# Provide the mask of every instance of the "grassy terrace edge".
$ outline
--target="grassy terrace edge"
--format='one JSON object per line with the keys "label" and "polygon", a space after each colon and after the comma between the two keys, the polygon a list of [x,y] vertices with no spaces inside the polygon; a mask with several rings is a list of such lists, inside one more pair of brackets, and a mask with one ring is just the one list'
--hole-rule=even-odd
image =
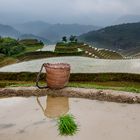
{"label": "grassy terrace edge", "polygon": [[27,61],[37,59],[45,58],[54,57],[69,56],[83,56],[84,52],[83,51],[79,52],[72,52],[68,53],[64,52],[66,53],[62,52],[59,52],[55,51],[57,52],[47,51],[38,51],[34,52],[29,52],[22,54],[17,57],[20,62],[23,61]]}
{"label": "grassy terrace edge", "polygon": [[[135,82],[140,82],[140,74],[123,73],[71,73],[70,77],[70,81],[76,82],[80,81],[78,82],[99,82],[114,81],[118,81],[122,82],[120,81]],[[31,81],[35,82],[36,80],[37,74],[39,73],[35,72],[0,72],[0,80],[13,80],[17,81],[15,80],[22,81]],[[43,81],[44,81],[45,77],[45,73],[42,73],[41,76],[40,80]]]}
{"label": "grassy terrace edge", "polygon": [[[70,77],[69,83],[68,85],[69,87],[86,88],[90,88],[101,89],[101,90],[105,89],[109,89],[121,91],[125,91],[129,92],[140,93],[140,74],[119,73],[78,73],[72,73]],[[36,76],[37,78],[37,73],[27,72],[12,73],[10,72],[0,72],[0,88],[8,86],[19,86],[23,87],[35,86]],[[40,84],[44,85],[45,83],[45,75],[43,72],[41,75]]]}

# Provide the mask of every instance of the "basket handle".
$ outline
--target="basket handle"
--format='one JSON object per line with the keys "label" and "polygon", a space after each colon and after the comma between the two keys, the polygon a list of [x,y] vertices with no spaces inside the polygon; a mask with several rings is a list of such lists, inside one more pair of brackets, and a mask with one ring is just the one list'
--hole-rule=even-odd
{"label": "basket handle", "polygon": [[43,89],[49,87],[47,86],[40,86],[39,83],[41,73],[43,69],[45,63],[43,64],[42,64],[41,68],[37,76],[36,82],[36,86],[40,89]]}
{"label": "basket handle", "polygon": [[45,110],[42,105],[40,101],[38,95],[36,98],[37,102],[42,110],[45,115]]}

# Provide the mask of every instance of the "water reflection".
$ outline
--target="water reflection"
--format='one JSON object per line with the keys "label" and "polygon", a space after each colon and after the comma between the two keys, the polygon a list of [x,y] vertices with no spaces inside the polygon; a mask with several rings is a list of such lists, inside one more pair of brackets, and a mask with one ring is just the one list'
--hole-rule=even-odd
{"label": "water reflection", "polygon": [[41,108],[45,116],[50,118],[54,118],[59,117],[65,114],[69,111],[69,101],[68,97],[57,97],[47,96],[46,102],[46,106],[45,110],[41,103],[39,99],[39,97],[37,97],[37,102]]}

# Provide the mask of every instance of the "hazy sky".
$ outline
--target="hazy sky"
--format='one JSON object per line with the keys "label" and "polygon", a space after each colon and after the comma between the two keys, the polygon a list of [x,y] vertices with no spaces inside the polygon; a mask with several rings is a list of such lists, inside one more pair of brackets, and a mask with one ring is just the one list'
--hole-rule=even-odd
{"label": "hazy sky", "polygon": [[29,21],[37,20],[41,20],[52,23],[75,23],[100,25],[109,24],[113,22],[119,17],[123,15],[133,14],[138,15],[140,14],[140,0],[0,0],[0,23],[8,23],[6,24],[15,23],[19,23]]}

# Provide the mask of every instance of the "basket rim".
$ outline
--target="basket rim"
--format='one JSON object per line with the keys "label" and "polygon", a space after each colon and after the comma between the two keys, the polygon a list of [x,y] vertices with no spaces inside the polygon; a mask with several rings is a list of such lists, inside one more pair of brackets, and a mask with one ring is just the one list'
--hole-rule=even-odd
{"label": "basket rim", "polygon": [[44,63],[44,65],[43,63],[44,67],[56,69],[70,69],[70,64],[66,63]]}

